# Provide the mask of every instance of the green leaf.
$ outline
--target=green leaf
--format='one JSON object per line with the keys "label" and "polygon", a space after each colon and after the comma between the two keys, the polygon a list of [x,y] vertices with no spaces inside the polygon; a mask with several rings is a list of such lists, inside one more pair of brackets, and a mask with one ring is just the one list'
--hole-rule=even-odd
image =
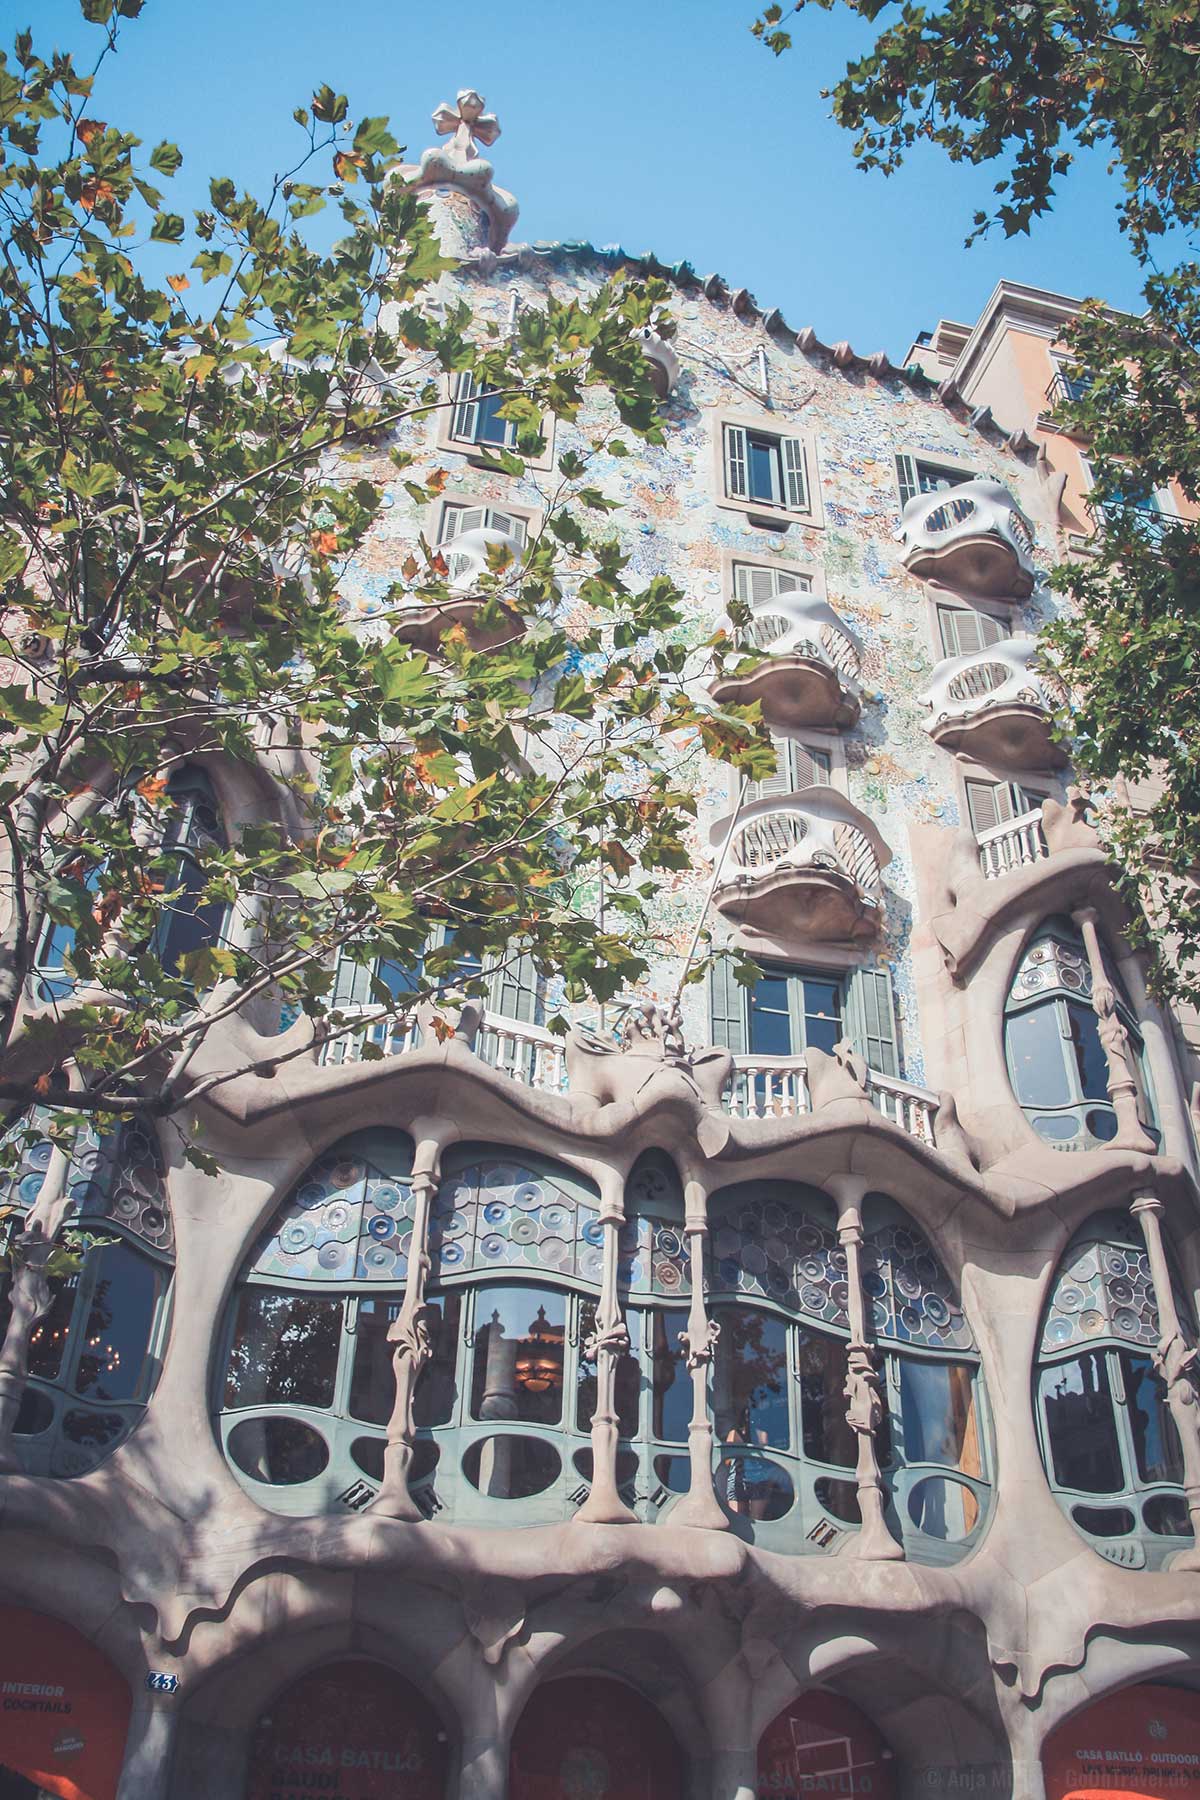
{"label": "green leaf", "polygon": [[182,154],[173,143],[163,141],[158,144],[151,153],[149,160],[151,167],[164,176],[171,177],[177,172],[183,161]]}

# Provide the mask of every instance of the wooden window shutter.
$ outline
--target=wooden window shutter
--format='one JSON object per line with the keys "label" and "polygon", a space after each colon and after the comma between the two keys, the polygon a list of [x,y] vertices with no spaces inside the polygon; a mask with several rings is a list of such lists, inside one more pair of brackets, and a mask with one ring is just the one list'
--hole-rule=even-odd
{"label": "wooden window shutter", "polygon": [[443,511],[440,528],[439,543],[443,544],[467,532],[479,529],[485,525],[488,514],[486,508],[474,507],[448,506]]}
{"label": "wooden window shutter", "polygon": [[473,375],[468,371],[460,371],[455,384],[451,433],[452,437],[474,443],[477,439],[478,429],[478,417],[477,390]]}
{"label": "wooden window shutter", "polygon": [[938,616],[944,655],[948,657],[975,653],[1004,639],[1007,634],[1006,628],[1000,621],[989,615],[966,609],[938,606]]}
{"label": "wooden window shutter", "polygon": [[540,977],[532,957],[526,950],[508,957],[501,966],[492,971],[489,982],[488,1009],[506,1019],[528,1024],[541,1024],[543,1011]]}
{"label": "wooden window shutter", "polygon": [[789,510],[806,511],[808,507],[808,487],[806,469],[805,447],[801,440],[793,438],[783,438],[781,442],[785,494],[784,499]]}
{"label": "wooden window shutter", "polygon": [[370,984],[373,971],[372,966],[356,963],[340,955],[336,967],[332,1004],[336,1009],[368,1005],[371,1000]]}
{"label": "wooden window shutter", "polygon": [[749,498],[746,434],[742,427],[726,425],[723,428],[726,492],[728,496],[745,499]]}
{"label": "wooden window shutter", "polygon": [[728,1049],[736,1055],[745,1053],[747,1046],[747,991],[734,980],[732,957],[724,955],[714,959],[709,978],[710,1026],[712,1044]]}
{"label": "wooden window shutter", "polygon": [[896,459],[896,468],[901,510],[919,492],[918,477],[915,459],[909,454],[897,454]]}
{"label": "wooden window shutter", "polygon": [[526,540],[526,520],[522,517],[487,508],[485,523],[491,528],[513,537],[522,547]]}
{"label": "wooden window shutter", "polygon": [[1012,796],[1007,785],[971,779],[964,782],[971,828],[978,834],[1012,818]]}
{"label": "wooden window shutter", "polygon": [[831,773],[831,758],[830,753],[790,740],[789,747],[792,777],[791,787],[793,791],[812,785],[830,785]]}
{"label": "wooden window shutter", "polygon": [[797,770],[795,754],[801,747],[789,739],[771,732],[771,740],[776,752],[776,768],[774,773],[759,780],[747,783],[744,802],[747,806],[756,801],[792,793],[798,784],[796,778]]}
{"label": "wooden window shutter", "polygon": [[897,1039],[890,974],[888,970],[859,968],[851,973],[846,1004],[846,1030],[852,1046],[866,1061],[870,1068],[885,1075],[896,1076],[898,1072]]}

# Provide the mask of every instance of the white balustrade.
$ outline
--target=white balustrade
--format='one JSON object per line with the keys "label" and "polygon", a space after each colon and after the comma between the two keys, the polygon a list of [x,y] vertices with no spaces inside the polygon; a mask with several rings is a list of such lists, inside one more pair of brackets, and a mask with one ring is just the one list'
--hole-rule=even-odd
{"label": "white balustrade", "polygon": [[1046,858],[1049,854],[1043,830],[1041,812],[1038,808],[976,834],[981,869],[986,879],[993,879]]}
{"label": "white balustrade", "polygon": [[833,669],[844,683],[858,683],[862,649],[859,640],[825,599],[814,593],[796,589],[782,592],[752,608],[752,616],[742,635],[753,647],[775,656],[798,656],[822,663]]}

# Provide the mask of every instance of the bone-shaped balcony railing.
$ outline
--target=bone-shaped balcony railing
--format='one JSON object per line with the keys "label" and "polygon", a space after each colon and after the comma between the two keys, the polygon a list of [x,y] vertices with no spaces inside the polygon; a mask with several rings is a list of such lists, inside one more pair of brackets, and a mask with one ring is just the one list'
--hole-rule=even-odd
{"label": "bone-shaped balcony railing", "polygon": [[812,785],[793,793],[759,800],[714,827],[711,836],[723,859],[714,897],[717,908],[763,930],[828,941],[849,942],[876,934],[882,917],[884,897],[880,872],[892,854],[870,819],[834,788]]}
{"label": "bone-shaped balcony railing", "polygon": [[511,559],[502,572],[509,575],[520,564],[524,547],[514,535],[490,528],[482,527],[463,532],[441,548],[449,571],[450,585],[457,590],[469,589],[482,578],[496,573],[489,558],[489,551],[494,558],[503,550]]}
{"label": "bone-shaped balcony railing", "polygon": [[815,594],[797,590],[782,593],[752,608],[751,620],[742,629],[742,636],[755,648],[769,655],[806,657],[829,665],[844,683],[858,683],[861,660],[861,643],[829,603]]}
{"label": "bone-shaped balcony railing", "polygon": [[1018,705],[1034,706],[1052,714],[1057,703],[1052,681],[1036,668],[1040,646],[1037,637],[1007,638],[973,652],[943,659],[933,670],[931,680],[920,701],[932,709],[925,728],[931,732],[947,720],[968,718],[985,708]]}
{"label": "bone-shaped balcony railing", "polygon": [[906,503],[896,535],[904,544],[904,565],[914,576],[932,576],[973,594],[1024,597],[1033,590],[1034,572],[1032,531],[1009,491],[994,480],[974,480],[946,489],[916,495]]}

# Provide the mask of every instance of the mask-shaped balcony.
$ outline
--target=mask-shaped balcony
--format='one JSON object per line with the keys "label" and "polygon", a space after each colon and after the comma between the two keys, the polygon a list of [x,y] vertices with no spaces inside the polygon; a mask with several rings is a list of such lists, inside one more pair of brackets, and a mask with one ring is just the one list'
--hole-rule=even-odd
{"label": "mask-shaped balcony", "polygon": [[766,798],[744,808],[733,821],[721,821],[713,830],[712,841],[719,846],[729,838],[713,899],[718,909],[728,917],[777,938],[852,944],[875,936],[882,922],[884,899],[880,872],[892,853],[869,818],[829,786],[809,786],[791,794]]}
{"label": "mask-shaped balcony", "polygon": [[665,400],[677,385],[680,373],[680,364],[671,345],[650,326],[645,326],[639,335],[643,353],[649,365],[648,373],[652,386],[660,399]]}
{"label": "mask-shaped balcony", "polygon": [[980,596],[1026,597],[1034,585],[1033,541],[1030,529],[1007,488],[991,480],[975,480],[934,492],[917,494],[906,504],[896,536],[904,542],[904,568],[917,577],[934,579],[960,592]]}
{"label": "mask-shaped balcony", "polygon": [[713,697],[720,702],[749,703],[760,700],[763,718],[771,725],[780,727],[819,726],[846,729],[858,720],[861,705],[859,641],[824,598],[797,589],[777,594],[753,607],[751,619],[741,634],[746,646],[762,653],[765,659],[746,675],[731,674],[712,685]]}
{"label": "mask-shaped balcony", "polygon": [[1037,638],[1005,639],[977,651],[945,659],[937,665],[921,701],[933,712],[924,728],[941,748],[973,758],[995,768],[1016,771],[1064,767],[1068,759],[1064,747],[1053,739],[1052,723],[1056,700],[1048,677],[1034,669],[1039,647]]}
{"label": "mask-shaped balcony", "polygon": [[504,551],[511,559],[502,573],[507,580],[520,565],[525,546],[512,534],[485,527],[461,533],[440,549],[448,565],[449,598],[440,604],[416,607],[396,621],[395,634],[429,653],[436,653],[442,635],[457,624],[464,629],[474,649],[480,650],[522,635],[525,626],[517,614],[506,607],[501,623],[484,629],[476,622],[486,602],[493,597],[497,554]]}

